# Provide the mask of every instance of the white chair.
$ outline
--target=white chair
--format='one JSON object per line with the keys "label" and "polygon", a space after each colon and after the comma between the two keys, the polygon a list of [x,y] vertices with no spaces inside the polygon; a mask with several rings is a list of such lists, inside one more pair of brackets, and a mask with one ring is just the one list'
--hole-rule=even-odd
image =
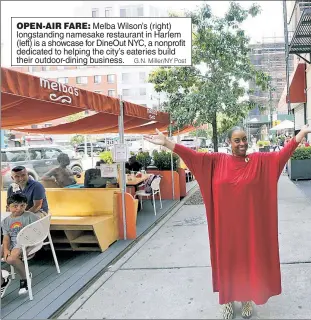
{"label": "white chair", "polygon": [[[33,300],[31,281],[29,269],[28,262],[29,257],[27,257],[27,248],[34,247],[28,252],[28,256],[33,254],[41,249],[43,245],[50,245],[56,268],[58,273],[60,273],[60,270],[58,262],[50,233],[50,225],[51,215],[48,215],[30,224],[25,227],[18,233],[17,238],[17,243],[22,249],[23,259],[25,266],[26,275],[29,297],[30,300]],[[48,238],[48,242],[44,242],[46,238]],[[12,274],[12,267],[11,272]]]}
{"label": "white chair", "polygon": [[139,197],[141,205],[141,208],[143,208],[142,201],[142,197],[147,197],[148,199],[151,195],[152,196],[154,211],[155,215],[156,215],[155,196],[157,194],[159,194],[160,202],[160,207],[162,210],[162,203],[160,187],[161,177],[157,177],[152,181],[151,186],[152,192],[150,193],[146,193],[145,190],[140,190],[135,193],[135,195]]}

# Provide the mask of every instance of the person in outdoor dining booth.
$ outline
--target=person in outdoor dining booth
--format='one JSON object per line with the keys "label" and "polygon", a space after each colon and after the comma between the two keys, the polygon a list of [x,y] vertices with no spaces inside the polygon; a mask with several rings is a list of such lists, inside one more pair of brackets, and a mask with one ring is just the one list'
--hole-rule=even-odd
{"label": "person in outdoor dining booth", "polygon": [[49,171],[42,177],[42,181],[52,181],[56,182],[59,187],[62,188],[74,185],[77,183],[74,176],[73,172],[68,168],[67,167],[70,163],[70,159],[68,155],[65,153],[60,153],[57,158],[58,164],[59,162],[59,167],[54,168]]}
{"label": "person in outdoor dining booth", "polygon": [[309,125],[304,125],[296,136],[289,140],[284,148],[276,152],[255,152],[247,155],[248,143],[246,132],[240,127],[234,127],[228,133],[232,154],[218,153],[200,153],[169,140],[164,134],[157,130],[157,134],[143,137],[149,142],[166,147],[180,156],[197,179],[205,206],[209,234],[210,254],[212,270],[213,291],[219,293],[219,302],[223,307],[223,319],[233,319],[235,314],[235,300],[242,303],[242,317],[249,319],[253,313],[253,303],[260,305],[264,304],[273,296],[279,295],[282,291],[278,239],[278,181],[286,163],[305,136],[311,132]]}
{"label": "person in outdoor dining booth", "polygon": [[115,178],[107,178],[101,177],[101,170],[100,168],[101,164],[105,164],[106,162],[105,161],[101,159],[101,160],[96,162],[96,164],[95,168],[87,169],[85,172],[84,183],[84,187],[87,188],[106,188],[108,184],[108,186],[109,186],[113,185],[117,187],[117,179]]}
{"label": "person in outdoor dining booth", "polygon": [[14,182],[8,189],[7,194],[7,199],[13,194],[19,193],[25,195],[27,198],[27,205],[26,210],[37,214],[40,218],[44,216],[48,213],[48,202],[47,202],[45,189],[42,184],[32,178],[28,174],[27,169],[23,166],[18,166],[13,168],[11,172],[11,176]]}
{"label": "person in outdoor dining booth", "polygon": [[142,167],[141,163],[137,161],[136,156],[131,156],[133,157],[130,157],[128,162],[126,162],[125,167],[126,168],[126,172],[129,173],[132,171],[137,172],[141,170],[142,168]]}
{"label": "person in outdoor dining booth", "polygon": [[[11,195],[7,200],[8,209],[11,214],[2,221],[1,225],[3,233],[3,244],[1,248],[1,258],[10,265],[14,266],[20,276],[20,284],[19,295],[24,294],[28,292],[28,288],[27,284],[25,266],[22,260],[22,250],[17,241],[17,235],[23,228],[39,219],[38,215],[25,210],[28,204],[28,198],[23,194],[16,193]],[[1,273],[1,298],[2,298],[11,281],[9,277],[4,278]],[[27,254],[31,255],[31,251],[36,247],[27,247]]]}

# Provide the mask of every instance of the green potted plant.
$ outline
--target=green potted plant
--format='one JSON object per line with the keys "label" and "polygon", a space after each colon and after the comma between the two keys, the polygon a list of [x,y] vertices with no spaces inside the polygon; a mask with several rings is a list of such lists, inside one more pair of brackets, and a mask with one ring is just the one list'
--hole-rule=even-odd
{"label": "green potted plant", "polygon": [[[181,193],[180,183],[186,184],[185,179],[180,179],[178,171],[179,163],[179,157],[173,153],[173,178],[172,176],[171,167],[171,153],[166,151],[153,151],[152,156],[153,154],[154,167],[155,165],[156,169],[148,169],[147,173],[154,174],[158,174],[162,176],[161,185],[160,184],[161,191],[161,195],[162,199],[168,200],[169,199],[173,199],[173,194],[172,189],[173,183],[172,177],[174,181],[174,200],[180,199]],[[185,188],[185,186],[182,187]]]}
{"label": "green potted plant", "polygon": [[260,152],[269,152],[270,150],[270,143],[269,141],[265,141],[259,140],[257,143]]}
{"label": "green potted plant", "polygon": [[107,164],[112,164],[113,162],[112,152],[110,151],[103,151],[105,152],[101,152],[99,155],[99,158],[105,162]]}
{"label": "green potted plant", "polygon": [[306,179],[311,179],[311,147],[300,147],[295,150],[295,151],[290,159],[288,163],[288,173],[291,180]]}
{"label": "green potted plant", "polygon": [[136,159],[139,163],[141,163],[142,166],[144,170],[147,170],[148,166],[150,166],[152,158],[151,157],[149,153],[150,152],[142,152],[137,154]]}
{"label": "green potted plant", "polygon": [[[154,152],[153,157],[154,155],[154,165],[161,171],[167,170],[171,170],[171,153],[166,151],[162,151],[158,152]],[[173,170],[176,171],[178,167],[179,159],[179,157],[175,154],[173,152]]]}
{"label": "green potted plant", "polygon": [[264,145],[263,141],[259,140],[257,143],[257,145],[259,149],[260,152],[264,152]]}

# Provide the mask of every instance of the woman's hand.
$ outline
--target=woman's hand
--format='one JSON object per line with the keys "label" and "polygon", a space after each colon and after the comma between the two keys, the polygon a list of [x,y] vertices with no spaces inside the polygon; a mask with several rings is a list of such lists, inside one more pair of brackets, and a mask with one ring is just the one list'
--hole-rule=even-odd
{"label": "woman's hand", "polygon": [[307,125],[302,126],[301,131],[305,133],[306,134],[307,134],[311,133],[311,126],[310,128],[309,124],[305,124]]}
{"label": "woman's hand", "polygon": [[152,143],[157,145],[161,145],[163,146],[165,145],[165,141],[167,140],[164,134],[162,133],[157,129],[156,130],[157,134],[155,135],[144,135],[144,139]]}
{"label": "woman's hand", "polygon": [[175,143],[167,139],[166,136],[157,129],[156,130],[157,135],[144,135],[144,139],[149,142],[154,143],[152,144],[164,146],[172,151],[173,151],[175,147]]}
{"label": "woman's hand", "polygon": [[307,134],[311,133],[311,126],[310,128],[309,124],[307,124],[303,126],[302,127],[300,131],[296,136],[296,142],[299,143],[300,143],[305,136]]}

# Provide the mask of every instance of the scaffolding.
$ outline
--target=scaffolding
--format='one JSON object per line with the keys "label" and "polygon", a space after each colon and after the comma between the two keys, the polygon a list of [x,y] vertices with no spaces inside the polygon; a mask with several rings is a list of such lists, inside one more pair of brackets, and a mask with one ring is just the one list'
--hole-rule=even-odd
{"label": "scaffolding", "polygon": [[[261,43],[251,45],[251,61],[256,68],[270,75],[272,91],[270,92],[263,92],[257,89],[255,83],[250,83],[250,89],[256,90],[250,97],[259,104],[270,108],[266,108],[266,114],[269,114],[273,111],[277,111],[277,106],[286,83],[286,63],[284,59],[285,53],[285,48],[284,38],[275,36],[276,37],[264,37]],[[289,67],[293,71],[293,57],[290,58]]]}
{"label": "scaffolding", "polygon": [[[250,60],[257,70],[264,72],[270,76],[270,89],[268,92],[259,90],[254,82],[249,83],[249,88],[254,91],[249,97],[256,103],[257,108],[249,113],[249,117],[247,123],[249,139],[251,135],[253,135],[260,139],[262,128],[271,129],[273,125],[273,119],[276,118],[278,103],[282,95],[284,88],[286,85],[286,63],[284,58],[285,56],[285,43],[283,37],[276,36],[272,37],[263,37],[261,43],[251,44]],[[293,70],[294,66],[294,58],[290,56],[289,65],[290,70]],[[266,120],[262,120],[263,117]]]}

